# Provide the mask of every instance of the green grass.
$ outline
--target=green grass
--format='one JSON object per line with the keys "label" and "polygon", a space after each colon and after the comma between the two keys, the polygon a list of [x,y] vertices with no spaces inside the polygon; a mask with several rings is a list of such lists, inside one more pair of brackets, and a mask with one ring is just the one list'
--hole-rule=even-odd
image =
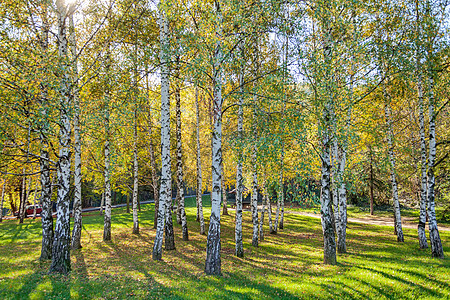
{"label": "green grass", "polygon": [[[266,235],[259,248],[251,247],[251,225],[250,212],[244,212],[244,237],[245,259],[234,257],[234,211],[230,211],[231,215],[222,217],[222,277],[207,276],[203,273],[206,243],[206,237],[198,234],[199,226],[195,219],[195,208],[194,197],[187,201],[187,210],[190,242],[181,241],[181,227],[175,223],[176,251],[163,251],[163,261],[152,261],[151,254],[155,231],[153,227],[153,205],[143,205],[140,214],[140,236],[132,235],[132,215],[126,213],[124,208],[113,210],[112,226],[113,240],[109,243],[102,242],[103,219],[97,215],[83,216],[82,250],[72,251],[72,272],[69,276],[47,275],[49,262],[39,262],[40,244],[40,220],[27,219],[24,224],[18,225],[16,220],[6,221],[0,224],[0,299],[124,299],[128,298],[161,299],[295,299],[299,298],[312,299],[447,299],[450,294],[450,262],[448,258],[442,260],[430,258],[430,250],[419,250],[415,230],[404,229],[406,243],[398,244],[389,227],[350,223],[347,236],[348,254],[338,255],[338,266],[323,265],[322,232],[319,219],[293,214],[285,216],[285,228],[276,235]],[[445,254],[450,254],[449,231],[441,231]],[[211,210],[206,204],[205,214],[207,221]]]}
{"label": "green grass", "polygon": [[[368,207],[361,207],[350,205],[347,208],[347,213],[348,217],[353,218],[371,218],[370,211]],[[401,218],[408,218],[408,220],[413,220],[418,223],[420,210],[418,209],[405,208],[401,209]],[[320,214],[320,206],[318,205],[306,208],[302,207],[298,207],[297,205],[292,205],[288,203],[286,205],[286,210],[307,212],[311,213]],[[442,219],[442,215],[445,209],[444,207],[436,207],[436,215],[438,220],[438,224],[450,225],[450,222]],[[388,217],[393,219],[393,212],[385,210],[379,210],[375,208],[374,211],[374,216],[381,217]]]}

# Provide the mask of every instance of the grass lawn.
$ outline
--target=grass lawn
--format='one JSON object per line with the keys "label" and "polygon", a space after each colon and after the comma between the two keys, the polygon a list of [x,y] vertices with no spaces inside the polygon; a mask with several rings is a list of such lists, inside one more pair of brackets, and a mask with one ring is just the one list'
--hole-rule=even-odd
{"label": "grass lawn", "polygon": [[[24,224],[18,225],[16,220],[0,222],[0,299],[124,299],[131,298],[160,299],[298,299],[448,299],[450,295],[450,260],[446,258],[442,260],[430,258],[430,250],[418,250],[417,234],[415,230],[404,229],[406,243],[398,244],[390,227],[350,223],[347,237],[348,253],[338,256],[338,266],[327,266],[322,263],[322,233],[319,219],[293,214],[285,216],[285,228],[276,235],[266,234],[265,239],[258,248],[251,247],[251,212],[244,212],[244,238],[245,258],[241,259],[234,256],[234,210],[227,216],[222,216],[222,277],[205,276],[203,272],[207,237],[199,234],[199,226],[195,219],[195,201],[191,198],[186,200],[190,242],[181,241],[181,226],[175,223],[175,234],[176,250],[163,253],[163,261],[152,261],[151,256],[155,231],[153,227],[153,205],[143,205],[140,214],[140,235],[132,235],[132,216],[122,208],[113,210],[112,227],[112,243],[102,242],[103,222],[97,211],[83,217],[82,249],[72,252],[72,271],[69,276],[47,275],[49,262],[39,262],[40,246],[40,220],[26,219]],[[450,256],[450,231],[441,231],[445,255]],[[211,207],[205,206],[205,216],[208,222]],[[264,226],[267,232],[267,218]]]}

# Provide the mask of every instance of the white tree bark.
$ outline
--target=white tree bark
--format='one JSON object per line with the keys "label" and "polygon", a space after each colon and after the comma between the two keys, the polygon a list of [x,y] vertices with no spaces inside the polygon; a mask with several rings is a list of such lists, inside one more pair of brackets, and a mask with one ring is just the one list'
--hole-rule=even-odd
{"label": "white tree bark", "polygon": [[80,114],[80,104],[78,82],[77,53],[75,31],[73,16],[72,12],[69,17],[69,39],[72,61],[72,88],[74,107],[74,122],[73,120],[74,128],[74,183],[75,189],[74,193],[73,208],[74,223],[73,227],[71,245],[72,250],[79,249],[81,248],[82,212],[81,185],[82,176],[81,171],[81,147],[80,126],[79,122]]}
{"label": "white tree bark", "polygon": [[60,83],[60,98],[59,109],[60,113],[59,150],[59,157],[57,167],[58,186],[57,199],[57,218],[55,230],[55,237],[52,252],[52,262],[50,268],[49,273],[59,273],[66,274],[71,270],[70,259],[70,216],[69,207],[70,201],[69,197],[70,183],[70,138],[71,134],[70,117],[70,102],[71,98],[70,77],[67,54],[68,50],[66,31],[67,8],[62,0],[57,0],[58,35],[58,53],[62,62],[59,69]]}
{"label": "white tree bark", "polygon": [[269,231],[271,233],[273,233],[274,229],[273,230],[272,213],[272,209],[269,194],[268,185],[266,181],[265,187],[267,208],[268,215]]}
{"label": "white tree bark", "polygon": [[263,193],[263,200],[260,220],[259,229],[259,240],[262,241],[264,240],[264,233],[263,229],[264,217],[265,212],[267,208],[267,192],[266,188],[267,186],[266,177],[264,174],[264,182],[262,191]]}
{"label": "white tree bark", "polygon": [[333,44],[331,30],[325,19],[323,25],[323,50],[325,74],[325,96],[323,108],[323,112],[319,134],[320,134],[322,146],[321,157],[321,218],[324,240],[324,263],[336,265],[336,245],[333,224],[331,189],[331,157],[332,135],[332,106],[334,101],[333,97],[334,93],[331,70],[332,66],[332,50]]}
{"label": "white tree bark", "polygon": [[[252,134],[253,134],[252,151],[252,187],[251,204],[252,220],[253,226],[252,245],[257,248],[258,244],[259,228],[258,211],[258,184],[257,161],[257,139],[256,112],[254,107],[253,115]],[[253,98],[254,104],[255,107],[257,100],[256,94]]]}
{"label": "white tree bark", "polygon": [[169,31],[167,18],[164,9],[159,8],[159,24],[160,34],[159,34],[161,46],[160,56],[161,66],[161,160],[162,164],[160,190],[160,198],[158,212],[157,227],[152,256],[154,260],[162,260],[162,250],[163,238],[165,227],[166,211],[169,210],[169,206],[171,203],[171,168],[170,145],[170,102],[169,91],[170,83],[168,61],[169,63],[169,43],[168,39]]}
{"label": "white tree bark", "polygon": [[222,47],[221,43],[222,35],[222,27],[223,19],[219,1],[214,2],[216,21],[215,27],[216,35],[216,46],[214,52],[213,79],[214,96],[213,109],[214,125],[212,137],[212,177],[211,206],[211,214],[207,242],[206,252],[207,252],[205,264],[205,273],[209,275],[221,275],[221,260],[220,251],[221,247],[220,230],[220,204],[222,173],[221,167],[222,157],[222,107],[223,103],[222,92]]}
{"label": "white tree bark", "polygon": [[251,204],[252,210],[251,208],[252,216],[253,230],[252,241],[252,245],[256,247],[258,246],[259,225],[258,216],[258,209],[257,205],[258,197],[258,193],[257,189],[258,189],[257,166],[257,153],[255,142],[253,144],[252,154],[253,174],[252,187]]}
{"label": "white tree bark", "polygon": [[400,207],[399,203],[398,194],[398,190],[396,176],[396,171],[395,156],[393,142],[393,133],[391,115],[390,107],[389,102],[389,95],[386,88],[386,83],[383,86],[383,91],[385,102],[385,116],[387,127],[387,136],[389,149],[388,149],[390,165],[391,165],[391,176],[392,192],[394,209],[395,219],[395,226],[397,237],[397,242],[404,242],[401,219]]}
{"label": "white tree bark", "polygon": [[[182,237],[184,241],[189,241],[185,208],[184,203],[185,202],[184,195],[183,163],[182,160],[182,138],[181,133],[182,129],[181,118],[181,101],[179,81],[176,84],[175,96],[176,100],[176,129],[177,151],[176,149],[177,159],[176,163],[177,171],[177,220],[182,227]],[[177,72],[179,76],[179,66]],[[179,57],[177,57],[178,66]]]}
{"label": "white tree bark", "polygon": [[104,224],[103,241],[111,241],[111,194],[110,171],[110,141],[111,137],[110,126],[110,81],[108,77],[110,76],[110,66],[111,62],[110,51],[110,46],[108,42],[107,49],[105,70],[106,72],[105,97],[104,104],[104,119],[105,131],[104,154],[104,182],[105,186],[104,199],[105,203],[104,220]]}
{"label": "white tree bark", "polygon": [[[134,111],[133,146],[133,194],[132,203],[133,225],[133,229],[132,234],[139,234],[138,206],[138,191],[139,187],[138,168],[137,142],[138,137],[137,134],[137,108],[136,106]],[[134,100],[137,101],[137,99]]]}
{"label": "white tree bark", "polygon": [[429,248],[428,247],[425,229],[427,213],[427,164],[427,159],[426,157],[427,153],[425,137],[424,112],[423,93],[422,82],[422,78],[420,70],[418,68],[418,79],[417,83],[419,103],[419,128],[420,134],[421,168],[421,180],[420,203],[420,209],[418,229],[419,245],[421,249]]}
{"label": "white tree bark", "polygon": [[149,144],[150,152],[150,156],[152,171],[151,169],[152,183],[154,200],[155,204],[154,221],[154,229],[158,228],[157,227],[159,208],[159,185],[158,183],[159,179],[157,173],[155,153],[154,149],[155,147],[153,143],[153,124],[152,119],[151,108],[149,109],[148,124]]}
{"label": "white tree bark", "polygon": [[435,202],[434,200],[435,196],[434,192],[435,182],[434,167],[436,156],[436,134],[435,130],[436,122],[434,89],[434,79],[432,75],[430,75],[429,80],[429,147],[428,170],[428,207],[429,229],[430,240],[432,257],[444,258],[443,248],[438,229],[435,211]]}
{"label": "white tree bark", "polygon": [[200,223],[200,234],[205,235],[205,226],[203,213],[202,192],[202,169],[201,164],[200,141],[200,133],[199,129],[200,123],[200,118],[199,105],[198,96],[199,98],[198,85],[195,88],[195,95],[196,117],[196,149],[197,161],[196,159],[197,167],[197,192],[196,196],[197,210],[197,219]]}
{"label": "white tree bark", "polygon": [[[41,218],[42,228],[42,239],[40,260],[47,260],[51,259],[53,240],[53,223],[51,197],[52,186],[50,176],[50,165],[48,147],[49,147],[47,138],[49,126],[48,117],[48,89],[46,84],[41,84],[41,89],[39,102],[40,106],[39,113],[42,120],[39,125],[40,153],[40,157],[39,161],[40,167],[40,179],[41,187],[40,202],[42,206]],[[47,18],[48,8],[47,4],[43,4],[43,16],[41,32],[41,42],[40,44],[43,55],[47,55],[48,49],[49,22]]]}
{"label": "white tree bark", "polygon": [[237,162],[236,183],[236,188],[235,199],[236,203],[235,222],[235,255],[238,257],[243,257],[244,255],[242,232],[242,213],[243,177],[243,157],[242,153],[243,131],[243,115],[244,93],[244,48],[244,43],[245,42],[241,41],[239,49],[241,53],[241,63],[239,77],[239,82],[240,88],[238,108],[238,125],[237,123],[238,137]]}

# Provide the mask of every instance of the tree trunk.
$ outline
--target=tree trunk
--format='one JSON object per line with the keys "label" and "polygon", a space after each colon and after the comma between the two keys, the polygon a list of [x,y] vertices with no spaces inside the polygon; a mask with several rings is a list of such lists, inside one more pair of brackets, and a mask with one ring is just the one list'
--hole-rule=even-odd
{"label": "tree trunk", "polygon": [[151,169],[152,182],[154,201],[155,205],[154,220],[154,224],[153,226],[155,230],[157,228],[159,208],[159,191],[158,178],[156,166],[156,161],[153,140],[153,127],[151,109],[149,109],[148,125],[149,131],[148,129],[149,139],[150,155],[152,170]]}
{"label": "tree trunk", "polygon": [[106,67],[105,65],[107,81],[105,89],[105,108],[104,117],[105,131],[104,154],[104,178],[105,188],[104,197],[105,205],[104,220],[104,224],[103,241],[111,241],[111,194],[110,171],[110,140],[111,136],[110,129],[110,96],[109,75],[111,61],[110,60],[110,47],[109,42],[107,46],[106,63]]}
{"label": "tree trunk", "polygon": [[[238,257],[243,257],[244,255],[242,232],[242,206],[243,184],[243,157],[242,153],[243,133],[243,122],[244,82],[244,64],[241,62],[239,78],[240,91],[239,95],[238,118],[238,122],[237,126],[239,143],[238,144],[237,158],[238,158],[237,164],[235,198],[236,205],[235,220],[235,255]],[[244,57],[244,43],[242,40],[240,43],[241,60],[243,61]]]}
{"label": "tree trunk", "polygon": [[135,107],[134,114],[134,119],[133,142],[133,196],[132,201],[133,223],[133,229],[132,234],[139,234],[139,225],[137,205],[138,199],[139,178],[138,177],[138,168],[137,145],[137,138],[138,140],[137,131],[137,107]]}
{"label": "tree trunk", "polygon": [[101,195],[100,210],[99,208],[100,214],[101,215],[103,215],[104,199],[105,201],[104,197],[105,199],[105,192],[103,191]]}
{"label": "tree trunk", "polygon": [[222,214],[225,215],[229,215],[227,205],[227,190],[225,184],[225,171],[222,163],[222,200],[223,209]]}
{"label": "tree trunk", "polygon": [[321,218],[324,240],[324,263],[334,265],[336,264],[336,247],[335,236],[333,226],[333,222],[331,180],[331,145],[332,141],[331,137],[332,133],[331,131],[332,121],[331,110],[334,100],[334,96],[333,79],[331,74],[332,62],[332,41],[331,30],[326,22],[324,22],[324,31],[323,29],[324,39],[323,43],[324,45],[324,62],[326,70],[325,79],[325,101],[323,109],[323,113],[319,135],[321,136],[322,147],[321,156]]}
{"label": "tree trunk", "polygon": [[[257,157],[257,128],[256,123],[257,121],[255,108],[253,112],[252,135],[253,135],[252,150],[252,178],[252,187],[251,202],[252,222],[253,226],[252,245],[257,248],[258,245],[259,228],[258,211],[258,181],[257,162],[258,164]],[[257,97],[255,94],[253,98],[254,104],[256,107]],[[254,72],[257,74],[257,71]]]}
{"label": "tree trunk", "polygon": [[370,147],[369,146],[370,156],[370,195],[370,215],[374,215],[374,196],[373,191],[374,187],[373,168],[373,164],[372,151]]}
{"label": "tree trunk", "polygon": [[202,169],[201,164],[200,141],[200,134],[199,130],[200,122],[200,117],[198,96],[198,85],[195,88],[195,95],[196,117],[196,149],[197,161],[196,159],[197,167],[197,191],[196,200],[197,206],[197,219],[200,223],[200,234],[205,235],[205,226],[203,213],[202,194]]}
{"label": "tree trunk", "polygon": [[338,182],[339,186],[338,191],[339,203],[338,210],[339,208],[338,221],[339,219],[338,228],[338,253],[347,253],[346,240],[347,216],[346,185],[343,176],[345,171],[346,161],[346,150],[341,148],[340,151],[339,174],[340,174]]}
{"label": "tree trunk", "polygon": [[266,181],[265,185],[265,189],[266,193],[265,198],[266,196],[267,210],[268,214],[269,230],[270,233],[273,233],[272,213],[272,209],[269,195],[268,186]]}
{"label": "tree trunk", "polygon": [[259,240],[262,242],[264,239],[263,222],[264,224],[264,215],[266,208],[266,200],[267,196],[266,185],[267,187],[266,180],[266,176],[264,176],[264,182],[262,192],[263,190],[263,195],[261,215],[260,219],[259,230]]}
{"label": "tree trunk", "polygon": [[[280,188],[279,192],[280,204],[279,202],[280,208],[280,216],[278,228],[283,230],[284,226],[284,204],[285,206],[284,199],[284,173],[283,175],[284,169],[284,155],[285,157],[284,148],[284,142],[282,142],[281,158],[280,167],[280,183],[279,181]],[[277,213],[278,211],[278,206],[277,208]]]}
{"label": "tree trunk", "polygon": [[419,123],[421,154],[421,180],[420,203],[420,210],[418,230],[419,245],[421,249],[429,248],[428,247],[425,229],[427,214],[427,168],[426,164],[427,164],[426,154],[427,154],[425,138],[424,113],[423,93],[422,84],[422,80],[421,73],[419,69],[419,62],[417,61],[418,80],[417,85],[418,89],[419,107]]}
{"label": "tree trunk", "polygon": [[257,188],[258,190],[257,171],[257,159],[256,146],[254,141],[252,152],[253,177],[252,186],[251,204],[252,210],[251,208],[252,214],[253,231],[252,240],[252,245],[256,247],[258,246],[259,225],[258,216],[258,209],[257,205],[258,197],[258,193]]}
{"label": "tree trunk", "polygon": [[2,222],[3,218],[3,210],[4,198],[6,185],[6,181],[7,180],[3,179],[2,191],[1,195],[0,208],[0,222]]}
{"label": "tree trunk", "polygon": [[70,200],[69,196],[70,184],[70,143],[71,129],[69,116],[71,95],[70,86],[70,79],[68,67],[66,25],[67,9],[61,0],[57,4],[58,30],[58,53],[62,62],[60,66],[60,79],[61,83],[60,90],[60,99],[59,108],[60,112],[59,151],[59,157],[57,167],[58,186],[57,199],[57,218],[55,230],[55,238],[52,250],[52,262],[50,268],[49,273],[59,273],[66,274],[71,270],[70,259],[70,215],[69,208]]}
{"label": "tree trunk", "polygon": [[332,186],[331,184],[332,190],[332,201],[334,217],[334,227],[337,237],[339,237],[339,193],[338,189],[339,183],[339,168],[338,147],[338,143],[336,133],[336,118],[334,110],[333,112],[333,132],[332,155]]}
{"label": "tree trunk", "polygon": [[[181,118],[181,104],[180,89],[179,82],[176,82],[175,92],[176,104],[176,132],[177,148],[176,152],[177,156],[177,160],[176,164],[177,170],[177,222],[182,225],[182,236],[184,241],[189,241],[186,215],[184,203],[185,202],[184,195],[184,182],[183,175],[182,152],[182,138],[181,133],[182,129]],[[177,77],[179,77],[179,57],[177,57]]]}
{"label": "tree trunk", "polygon": [[25,173],[26,175],[26,170],[24,167],[23,172],[22,179],[22,183],[19,194],[20,192],[19,210],[17,218],[19,219],[19,224],[22,224],[24,221],[25,214],[25,210],[26,202],[25,204],[26,194],[26,178]]}
{"label": "tree trunk", "polygon": [[81,169],[81,149],[80,126],[79,122],[80,108],[80,103],[78,85],[77,53],[76,46],[75,29],[74,25],[73,14],[70,14],[69,19],[69,40],[72,58],[72,89],[74,105],[74,172],[74,183],[75,189],[74,193],[73,208],[74,224],[72,234],[71,248],[73,250],[82,248],[81,243],[82,217],[81,181],[82,180]]}
{"label": "tree trunk", "polygon": [[222,24],[223,20],[219,2],[215,0],[214,4],[217,21],[216,26],[216,48],[214,52],[213,80],[214,88],[214,101],[213,105],[214,121],[214,126],[212,136],[212,180],[211,203],[211,215],[207,240],[205,268],[206,275],[221,275],[221,260],[220,251],[221,247],[220,230],[220,203],[222,175],[222,170],[221,166],[222,158],[222,107],[223,103],[222,92],[222,51],[221,47],[222,29]]}
{"label": "tree trunk", "polygon": [[[26,209],[28,194],[26,190],[26,172],[27,168],[25,166],[22,171],[23,171],[22,182],[22,186],[20,200],[19,211],[18,215],[19,221],[19,223],[23,223],[24,219],[26,216]],[[26,160],[26,164],[30,163],[29,162],[30,143],[31,135],[31,122],[29,122],[28,126],[27,141]]]}
{"label": "tree trunk", "polygon": [[388,100],[389,95],[386,89],[386,83],[383,86],[383,91],[385,102],[385,115],[387,127],[387,131],[389,159],[391,167],[391,179],[393,200],[395,219],[395,226],[397,238],[397,242],[404,242],[403,232],[402,229],[400,208],[398,196],[398,192],[396,176],[395,158],[393,142],[393,135],[394,137],[392,126],[391,113]]}
{"label": "tree trunk", "polygon": [[160,53],[161,69],[161,156],[162,168],[161,173],[160,196],[158,211],[157,226],[154,245],[153,247],[152,258],[155,260],[162,260],[162,251],[163,237],[165,228],[166,210],[170,213],[171,195],[171,168],[170,145],[170,104],[169,89],[170,83],[168,61],[169,63],[169,43],[168,36],[169,32],[168,23],[164,10],[159,6],[159,24],[161,49]]}
{"label": "tree trunk", "polygon": [[434,80],[431,74],[429,78],[429,147],[428,170],[428,207],[429,229],[430,240],[432,257],[444,258],[443,248],[438,229],[435,211],[435,196],[434,192],[435,182],[434,167],[436,155],[436,141],[435,124],[436,118],[435,109],[434,84]]}

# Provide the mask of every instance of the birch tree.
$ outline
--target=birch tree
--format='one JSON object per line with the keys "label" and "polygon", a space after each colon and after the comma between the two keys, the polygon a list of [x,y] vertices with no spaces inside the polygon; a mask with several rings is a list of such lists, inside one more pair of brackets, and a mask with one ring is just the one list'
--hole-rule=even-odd
{"label": "birch tree", "polygon": [[[39,160],[40,168],[40,183],[41,187],[40,202],[42,206],[41,218],[42,228],[42,240],[40,260],[48,260],[51,258],[53,239],[53,222],[51,196],[52,187],[50,175],[50,167],[49,144],[48,138],[49,132],[49,110],[48,87],[46,81],[48,77],[44,74],[44,79],[40,87],[40,97],[37,99],[40,107],[39,112],[40,121],[38,125],[39,130],[40,150],[40,156]],[[40,44],[41,51],[44,57],[48,57],[49,35],[50,26],[48,18],[48,7],[46,3],[43,4],[42,22]]]}
{"label": "birch tree", "polygon": [[152,258],[155,260],[162,260],[162,246],[167,210],[170,210],[171,200],[171,169],[170,146],[170,106],[169,89],[170,85],[169,70],[169,42],[168,38],[169,32],[168,23],[164,5],[160,2],[158,7],[159,11],[159,35],[161,47],[160,53],[161,73],[161,157],[162,165],[160,191],[160,199],[158,213],[157,227],[153,249]]}
{"label": "birch tree", "polygon": [[[436,158],[436,120],[437,116],[436,109],[437,102],[434,89],[435,85],[435,80],[437,75],[435,63],[436,61],[435,45],[434,45],[438,29],[438,21],[433,18],[434,15],[430,1],[427,0],[425,4],[425,19],[426,55],[427,55],[426,59],[428,70],[427,74],[428,84],[428,107],[429,129],[428,165],[427,176],[427,187],[428,207],[427,209],[429,221],[429,232],[432,257],[444,258],[443,248],[438,229],[435,210],[435,173],[434,173]],[[445,14],[445,5],[443,9],[442,14]]]}
{"label": "birch tree", "polygon": [[81,174],[81,148],[80,125],[80,102],[78,86],[78,70],[77,47],[76,42],[74,20],[73,16],[74,12],[74,5],[70,9],[71,11],[69,15],[69,41],[72,60],[72,90],[74,109],[74,118],[73,122],[74,132],[74,185],[75,187],[73,207],[74,224],[73,226],[71,246],[72,250],[81,249],[82,211],[81,186],[82,175]]}
{"label": "birch tree", "polygon": [[105,82],[104,108],[103,114],[105,130],[104,153],[104,184],[105,188],[104,193],[104,202],[105,206],[104,217],[103,241],[111,241],[111,192],[110,169],[110,141],[111,137],[110,120],[110,103],[111,99],[110,88],[110,78],[109,80],[111,63],[110,43],[108,40],[106,44],[105,71],[105,75],[106,84]]}
{"label": "birch tree", "polygon": [[243,115],[244,93],[244,41],[241,41],[239,47],[240,55],[241,63],[240,61],[239,80],[239,96],[238,103],[238,122],[237,126],[238,136],[237,167],[236,178],[236,200],[235,233],[235,255],[238,257],[243,257],[244,255],[242,233],[242,209],[243,181],[243,158],[242,151],[243,129]]}
{"label": "birch tree", "polygon": [[60,59],[59,77],[60,81],[59,96],[60,100],[59,105],[60,118],[59,122],[60,126],[59,139],[59,155],[57,167],[58,186],[57,201],[57,217],[55,231],[55,237],[52,252],[52,262],[50,268],[49,273],[59,273],[66,274],[71,270],[70,259],[70,216],[69,207],[70,201],[69,197],[70,181],[70,137],[71,133],[70,118],[70,102],[71,98],[70,81],[70,75],[67,56],[68,48],[66,29],[66,22],[68,15],[68,10],[63,0],[56,1],[57,8],[58,30],[57,34],[58,40],[58,55]]}
{"label": "birch tree", "polygon": [[[183,154],[182,150],[181,121],[181,106],[180,85],[179,80],[177,80],[175,84],[176,115],[176,138],[177,144],[176,155],[177,159],[176,163],[177,173],[177,219],[178,223],[182,225],[182,232],[183,240],[186,241],[188,240],[188,231],[186,218],[186,214],[184,204],[184,191],[183,168],[183,160],[182,162]],[[180,69],[179,64],[180,57],[177,55],[176,62],[176,68],[177,72],[176,77],[179,78],[180,73],[179,70]]]}
{"label": "birch tree", "polygon": [[195,96],[196,118],[196,155],[197,177],[197,186],[196,199],[197,215],[197,219],[200,223],[200,234],[205,235],[205,226],[203,213],[202,192],[202,167],[201,163],[200,142],[200,133],[199,129],[200,125],[199,98],[198,100],[199,96],[198,85],[195,88]]}
{"label": "birch tree", "polygon": [[222,106],[223,102],[222,93],[222,40],[222,26],[223,20],[220,1],[214,0],[215,34],[216,39],[213,60],[213,94],[214,98],[213,105],[213,112],[214,124],[212,136],[212,180],[211,203],[211,212],[209,228],[207,240],[206,252],[205,273],[209,275],[221,275],[221,260],[220,251],[221,247],[220,230],[220,212],[222,172],[221,164],[222,162]]}
{"label": "birch tree", "polygon": [[3,208],[5,192],[6,187],[7,183],[6,179],[3,179],[2,190],[1,194],[0,207],[0,222],[4,221],[3,220]]}

